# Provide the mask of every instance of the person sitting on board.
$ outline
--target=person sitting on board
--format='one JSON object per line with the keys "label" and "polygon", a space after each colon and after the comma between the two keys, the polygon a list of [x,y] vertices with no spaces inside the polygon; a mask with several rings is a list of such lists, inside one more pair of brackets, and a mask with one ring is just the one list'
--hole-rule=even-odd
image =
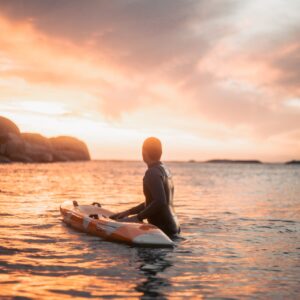
{"label": "person sitting on board", "polygon": [[167,168],[160,160],[162,153],[162,146],[160,140],[154,137],[148,137],[143,144],[142,151],[143,161],[147,164],[148,168],[143,179],[143,189],[146,201],[128,210],[118,213],[112,215],[111,218],[119,221],[130,222],[140,222],[146,219],[151,224],[155,225],[168,235],[175,235],[180,232],[180,227],[173,208],[173,203],[174,187],[171,173]]}

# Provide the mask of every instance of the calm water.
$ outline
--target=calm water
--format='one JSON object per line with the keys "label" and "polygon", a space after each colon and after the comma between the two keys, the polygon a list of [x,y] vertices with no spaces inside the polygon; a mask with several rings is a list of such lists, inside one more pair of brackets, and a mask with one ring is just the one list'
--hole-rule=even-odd
{"label": "calm water", "polygon": [[118,211],[140,203],[143,199],[141,182],[145,168],[144,164],[137,162],[120,162],[97,161],[84,163],[0,165],[0,292],[1,298],[31,299],[106,298],[182,299],[187,298],[202,299],[300,299],[300,167],[281,165],[236,165],[185,163],[168,163],[174,175],[176,211],[182,226],[182,234],[174,249],[156,249],[138,248],[103,241],[98,238],[75,231],[61,222],[59,204],[67,199],[75,199],[82,204],[89,204],[95,201],[101,202],[103,206]]}

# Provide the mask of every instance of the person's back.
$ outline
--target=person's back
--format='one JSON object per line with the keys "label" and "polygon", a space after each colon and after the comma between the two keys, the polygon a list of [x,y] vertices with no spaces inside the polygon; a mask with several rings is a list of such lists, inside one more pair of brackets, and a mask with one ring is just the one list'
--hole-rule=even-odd
{"label": "person's back", "polygon": [[173,203],[174,187],[172,177],[170,172],[162,162],[158,162],[149,166],[149,167],[145,174],[143,181],[143,189],[146,201],[146,208],[137,215],[137,218],[140,220],[147,218],[148,222],[158,227],[166,233],[170,235],[175,234],[179,232],[179,225],[176,216],[174,212]]}
{"label": "person's back", "polygon": [[[145,201],[137,206],[123,212],[110,216],[121,221],[134,222],[141,221],[145,219],[150,223],[158,227],[170,236],[180,232],[179,224],[173,208],[173,203],[174,187],[170,171],[160,161],[162,150],[161,142],[156,138],[152,137],[145,140],[142,148],[143,160],[147,164],[148,168],[143,179],[143,188],[145,197]],[[130,215],[136,215],[128,218],[125,218]]]}

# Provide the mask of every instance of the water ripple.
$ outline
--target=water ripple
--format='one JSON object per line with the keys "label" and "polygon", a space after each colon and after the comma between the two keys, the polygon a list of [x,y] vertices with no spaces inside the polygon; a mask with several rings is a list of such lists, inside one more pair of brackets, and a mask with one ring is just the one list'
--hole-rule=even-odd
{"label": "water ripple", "polygon": [[74,230],[62,223],[59,211],[59,204],[67,199],[75,199],[81,203],[99,202],[115,211],[119,211],[140,203],[143,199],[141,183],[145,166],[139,162],[112,162],[98,161],[85,163],[43,164],[13,164],[4,167],[0,165],[0,186],[0,214],[2,221],[0,227],[0,273],[1,295],[9,299],[52,299],[68,297],[84,298],[173,299],[193,298],[216,299],[298,299],[300,283],[300,219],[299,187],[300,170],[281,165],[261,165],[255,166],[169,163],[174,175],[176,212],[181,223],[182,233],[175,241],[175,249],[160,249],[138,248],[107,242]]}

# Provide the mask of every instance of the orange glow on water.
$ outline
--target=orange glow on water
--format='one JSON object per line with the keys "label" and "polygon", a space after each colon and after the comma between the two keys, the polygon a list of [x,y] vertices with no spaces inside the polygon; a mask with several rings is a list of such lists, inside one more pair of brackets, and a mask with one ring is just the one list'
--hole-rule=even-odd
{"label": "orange glow on water", "polygon": [[[103,241],[99,238],[75,230],[62,222],[59,207],[66,199],[75,200],[82,204],[90,204],[94,201],[113,211],[121,211],[137,205],[143,199],[141,182],[146,166],[137,162],[94,161],[81,163],[25,164],[0,165],[0,213],[2,220],[0,235],[1,296],[17,296],[52,299],[56,297],[117,297],[137,298],[152,293],[173,298],[193,297],[206,298],[210,296],[228,298],[275,294],[286,295],[287,290],[282,290],[278,284],[283,282],[294,296],[298,288],[296,262],[299,225],[297,221],[300,207],[297,200],[299,171],[297,167],[282,165],[223,165],[192,163],[168,163],[174,175],[175,191],[175,208],[182,227],[181,239],[177,240],[175,249],[153,249],[137,248]],[[282,272],[290,275],[282,277]]]}

